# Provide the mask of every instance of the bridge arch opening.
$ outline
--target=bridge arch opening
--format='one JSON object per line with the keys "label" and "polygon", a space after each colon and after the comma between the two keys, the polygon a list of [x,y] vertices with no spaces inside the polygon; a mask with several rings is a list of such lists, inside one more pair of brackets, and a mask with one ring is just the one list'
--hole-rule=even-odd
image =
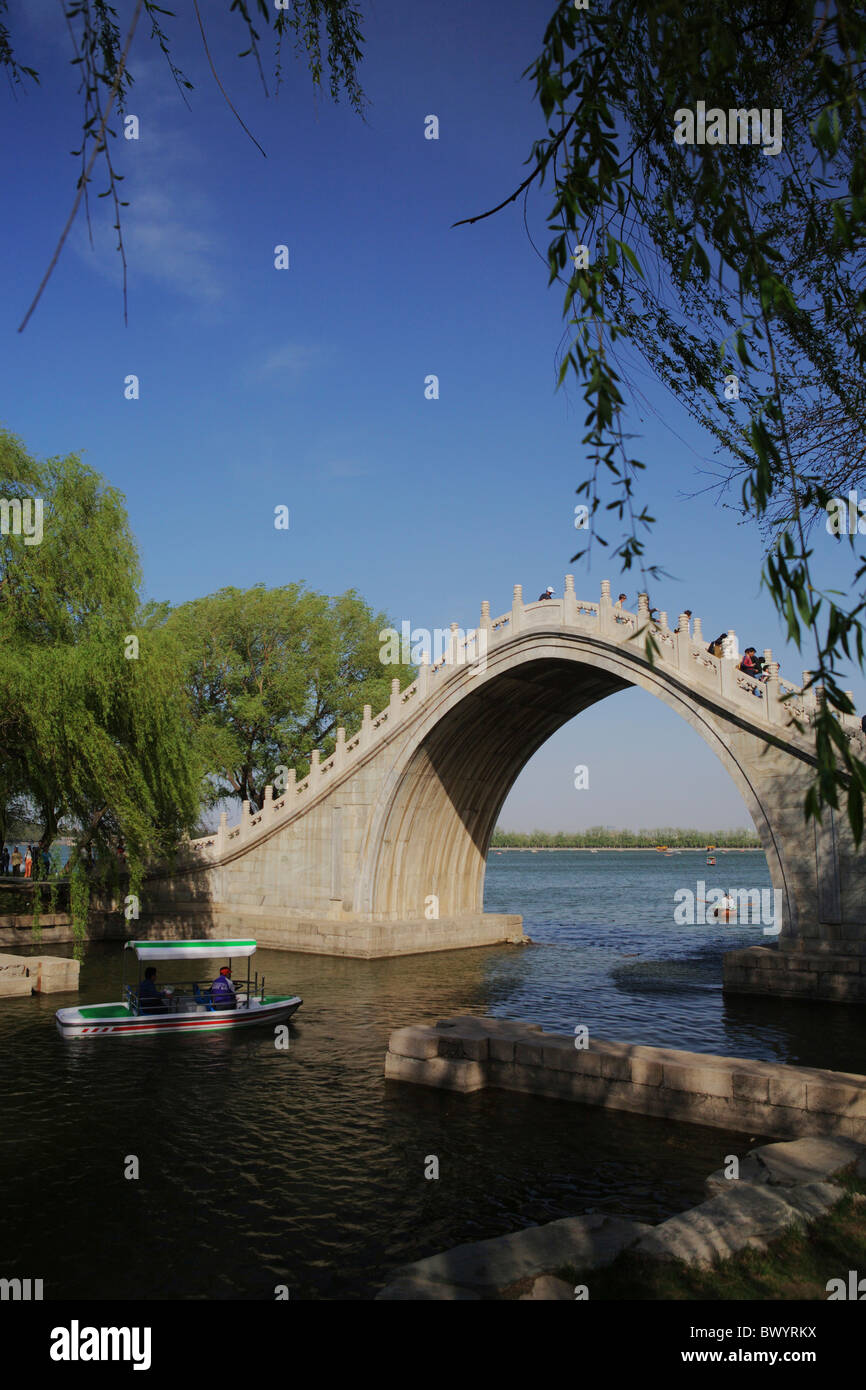
{"label": "bridge arch opening", "polygon": [[532,757],[553,734],[585,710],[629,687],[639,687],[669,705],[703,740],[729,773],[750,815],[766,855],[773,887],[780,889],[788,907],[782,857],[749,770],[731,749],[719,724],[698,697],[664,671],[651,669],[639,651],[610,653],[587,639],[550,639],[550,655],[539,655],[539,636],[534,634],[522,658],[513,652],[483,673],[473,675],[470,669],[451,680],[431,706],[420,739],[396,771],[374,822],[379,846],[362,890],[367,898],[357,906],[392,920],[417,917],[431,894],[436,897],[440,917],[483,912],[484,878],[489,844],[508,793]]}

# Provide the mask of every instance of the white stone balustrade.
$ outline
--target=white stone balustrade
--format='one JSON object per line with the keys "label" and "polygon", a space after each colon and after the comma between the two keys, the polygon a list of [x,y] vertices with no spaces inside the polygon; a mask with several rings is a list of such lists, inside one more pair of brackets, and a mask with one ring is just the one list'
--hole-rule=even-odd
{"label": "white stone balustrade", "polygon": [[[647,594],[639,594],[637,613],[613,607],[610,581],[602,581],[599,602],[577,600],[572,574],[565,577],[564,597],[524,604],[522,584],[515,584],[511,610],[491,620],[489,600],[482,601],[479,627],[458,638],[458,624],[452,621],[446,656],[432,667],[425,652],[416,679],[401,692],[398,678],[392,679],[389,705],[374,718],[370,704],[364,706],[361,727],[347,743],[345,728],[337,729],[335,752],[322,764],[319,750],[312,751],[309,775],[298,784],[294,768],[289,771],[286,790],[274,799],[272,786],[266,787],[263,810],[252,816],[248,800],[243,802],[240,823],[229,831],[223,812],[217,833],[190,842],[191,847],[206,858],[217,858],[283,817],[295,815],[302,802],[316,794],[324,777],[342,774],[384,737],[390,737],[399,723],[442,689],[442,682],[485,661],[488,665],[495,648],[535,629],[545,630],[552,626],[596,635],[598,639],[617,647],[629,646],[639,659],[645,656],[644,639],[651,634],[658,649],[653,659],[654,667],[704,691],[714,690],[717,700],[735,703],[756,725],[770,723],[797,735],[793,720],[808,726],[826,693],[820,685],[807,688],[811,675],[804,671],[802,688],[782,679],[770,649],[764,649],[768,680],[760,683],[740,670],[736,633],[729,628],[722,659],[707,652],[700,618],[693,619],[693,638],[687,614],[680,613],[676,630],[671,630],[667,611],[660,612],[658,622],[651,621]],[[860,721],[855,715],[839,714],[838,719],[851,737],[860,737]]]}

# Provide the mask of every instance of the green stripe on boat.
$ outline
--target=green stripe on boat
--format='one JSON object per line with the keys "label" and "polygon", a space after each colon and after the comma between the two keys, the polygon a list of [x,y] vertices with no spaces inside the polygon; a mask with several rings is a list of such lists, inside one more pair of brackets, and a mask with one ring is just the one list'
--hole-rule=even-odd
{"label": "green stripe on boat", "polygon": [[118,1005],[103,1005],[81,1006],[78,1011],[82,1018],[93,1019],[126,1019],[134,1016],[126,1005],[120,1004]]}
{"label": "green stripe on boat", "polygon": [[170,942],[158,939],[146,940],[139,941],[131,940],[125,944],[131,948],[136,948],[152,946],[173,949],[219,947],[238,947],[255,946],[257,942],[253,939],[209,940],[187,940]]}

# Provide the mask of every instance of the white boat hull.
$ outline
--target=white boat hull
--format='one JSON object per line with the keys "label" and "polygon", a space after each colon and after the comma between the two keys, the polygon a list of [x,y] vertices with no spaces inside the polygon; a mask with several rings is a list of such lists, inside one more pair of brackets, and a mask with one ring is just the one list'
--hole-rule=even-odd
{"label": "white boat hull", "polygon": [[297,996],[280,996],[263,1002],[252,998],[247,1005],[233,1009],[209,1009],[200,1005],[193,1010],[133,1015],[122,1001],[106,1005],[73,1007],[57,1010],[56,1015],[57,1028],[64,1038],[139,1037],[170,1033],[204,1033],[249,1027],[265,1023],[275,1024],[289,1019],[304,1002]]}

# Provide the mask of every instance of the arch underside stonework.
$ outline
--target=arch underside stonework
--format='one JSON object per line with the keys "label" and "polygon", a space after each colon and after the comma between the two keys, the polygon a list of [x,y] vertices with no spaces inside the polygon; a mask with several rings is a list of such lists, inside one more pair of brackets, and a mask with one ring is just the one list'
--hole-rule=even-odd
{"label": "arch underside stonework", "polygon": [[[512,649],[501,671],[491,668],[481,677],[466,676],[459,699],[451,692],[445,712],[430,710],[428,729],[407,756],[396,787],[389,787],[377,821],[371,821],[371,847],[366,878],[359,883],[358,910],[393,916],[414,915],[430,893],[436,895],[443,915],[482,912],[486,856],[500,810],[513,784],[531,757],[555,732],[586,709],[634,685],[647,690],[685,718],[723,763],[746,803],[766,853],[774,886],[788,897],[784,861],[749,768],[726,743],[713,717],[688,693],[678,690],[662,672],[654,671],[643,661],[636,670],[633,658],[597,652],[587,640],[555,638],[550,655],[538,657],[535,634],[523,643],[525,654]],[[626,815],[628,788],[622,788]]]}

